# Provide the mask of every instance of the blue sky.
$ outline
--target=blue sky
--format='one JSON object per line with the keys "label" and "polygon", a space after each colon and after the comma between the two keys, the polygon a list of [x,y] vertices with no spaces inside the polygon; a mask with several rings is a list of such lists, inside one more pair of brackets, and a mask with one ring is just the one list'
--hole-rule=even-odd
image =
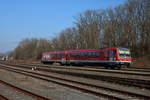
{"label": "blue sky", "polygon": [[105,9],[114,7],[124,3],[127,0],[0,0],[0,52],[3,53],[13,50],[18,44],[22,39],[29,38],[42,38],[51,39],[55,37],[58,33],[68,27],[70,27],[74,26],[74,21],[75,21],[74,17],[83,12],[87,10],[94,9]]}

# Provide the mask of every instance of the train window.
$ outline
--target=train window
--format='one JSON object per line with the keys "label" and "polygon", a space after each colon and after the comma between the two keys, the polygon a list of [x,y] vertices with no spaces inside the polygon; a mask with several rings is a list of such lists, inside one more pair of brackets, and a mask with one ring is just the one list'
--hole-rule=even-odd
{"label": "train window", "polygon": [[88,56],[88,54],[90,53],[86,52],[85,51],[85,56],[89,57]]}
{"label": "train window", "polygon": [[80,57],[85,57],[85,52],[79,52],[78,55]]}
{"label": "train window", "polygon": [[53,58],[54,56],[55,58],[54,54],[51,54]]}
{"label": "train window", "polygon": [[57,54],[59,58],[61,58],[61,54]]}
{"label": "train window", "polygon": [[58,54],[59,56],[60,59],[62,56],[62,54]]}
{"label": "train window", "polygon": [[79,52],[78,53],[78,57],[82,57],[81,54],[83,53]]}
{"label": "train window", "polygon": [[74,57],[74,53],[71,53],[71,57]]}
{"label": "train window", "polygon": [[55,58],[55,54],[51,54],[53,55],[53,58]]}
{"label": "train window", "polygon": [[108,57],[108,51],[104,51],[104,56],[107,57]]}
{"label": "train window", "polygon": [[57,58],[57,54],[54,54],[56,58]]}
{"label": "train window", "polygon": [[97,53],[95,52],[91,52],[91,57],[97,57]]}
{"label": "train window", "polygon": [[73,53],[73,57],[76,57],[77,55],[77,53]]}
{"label": "train window", "polygon": [[57,57],[58,59],[60,55],[59,54],[55,54],[57,55]]}
{"label": "train window", "polygon": [[80,53],[77,52],[75,56],[78,57],[80,56]]}
{"label": "train window", "polygon": [[109,57],[113,57],[113,52],[111,51],[109,51]]}
{"label": "train window", "polygon": [[81,52],[80,55],[80,57],[84,57],[84,52]]}
{"label": "train window", "polygon": [[100,52],[97,51],[96,53],[96,57],[100,57]]}
{"label": "train window", "polygon": [[86,57],[87,56],[87,52],[83,52],[83,57]]}
{"label": "train window", "polygon": [[117,51],[113,50],[113,56],[116,57],[116,52]]}
{"label": "train window", "polygon": [[79,57],[80,55],[80,53],[76,52],[72,53],[70,53],[70,56],[73,57]]}
{"label": "train window", "polygon": [[51,58],[53,57],[53,54],[50,54]]}
{"label": "train window", "polygon": [[88,52],[87,56],[90,57],[91,57],[91,52]]}
{"label": "train window", "polygon": [[72,53],[72,56],[75,57],[76,55],[76,53]]}
{"label": "train window", "polygon": [[115,57],[115,50],[112,50],[110,51],[109,52],[110,57]]}
{"label": "train window", "polygon": [[91,57],[95,57],[95,52],[91,52]]}
{"label": "train window", "polygon": [[64,54],[59,54],[61,59],[62,58],[64,57]]}
{"label": "train window", "polygon": [[72,53],[70,53],[70,57],[72,57]]}
{"label": "train window", "polygon": [[102,50],[100,53],[100,57],[104,57],[104,52]]}
{"label": "train window", "polygon": [[73,57],[75,55],[72,53],[70,53],[70,57]]}
{"label": "train window", "polygon": [[66,55],[62,54],[62,58]]}
{"label": "train window", "polygon": [[55,53],[54,55],[55,59],[57,56]]}

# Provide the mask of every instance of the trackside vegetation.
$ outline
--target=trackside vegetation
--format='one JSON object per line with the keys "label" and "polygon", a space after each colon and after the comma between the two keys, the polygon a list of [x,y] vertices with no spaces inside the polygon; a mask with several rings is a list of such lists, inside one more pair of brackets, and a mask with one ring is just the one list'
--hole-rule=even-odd
{"label": "trackside vegetation", "polygon": [[148,0],[128,0],[123,4],[118,6],[118,7],[106,9],[88,10],[84,12],[77,15],[74,20],[74,27],[67,28],[60,32],[58,36],[50,40],[44,39],[35,39],[37,38],[25,39],[20,42],[20,43],[10,55],[14,57],[16,59],[41,59],[41,56],[42,52],[48,51],[61,50],[73,50],[82,49],[101,48],[122,47],[131,49],[132,57],[145,57],[150,58],[150,15],[149,13],[150,9],[149,5]]}

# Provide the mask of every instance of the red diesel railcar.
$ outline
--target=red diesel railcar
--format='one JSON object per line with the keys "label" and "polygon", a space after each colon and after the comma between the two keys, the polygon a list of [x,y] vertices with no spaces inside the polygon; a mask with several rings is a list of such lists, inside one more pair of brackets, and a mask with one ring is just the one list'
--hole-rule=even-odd
{"label": "red diesel railcar", "polygon": [[131,62],[130,50],[126,48],[108,48],[104,49],[96,49],[80,50],[74,50],[64,51],[48,52],[43,53],[42,58],[42,63],[59,63],[63,65],[101,65],[106,67],[106,68],[110,67],[111,68],[121,68],[123,64],[124,65],[128,66],[132,63]]}

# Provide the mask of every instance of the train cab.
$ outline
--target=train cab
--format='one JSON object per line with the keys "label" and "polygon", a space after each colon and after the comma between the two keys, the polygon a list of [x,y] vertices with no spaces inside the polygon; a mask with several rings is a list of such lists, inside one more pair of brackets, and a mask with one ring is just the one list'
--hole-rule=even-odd
{"label": "train cab", "polygon": [[132,60],[131,57],[131,53],[129,49],[125,48],[118,48],[118,54],[117,52],[118,56],[117,54],[117,60],[120,65],[123,65],[130,66]]}

